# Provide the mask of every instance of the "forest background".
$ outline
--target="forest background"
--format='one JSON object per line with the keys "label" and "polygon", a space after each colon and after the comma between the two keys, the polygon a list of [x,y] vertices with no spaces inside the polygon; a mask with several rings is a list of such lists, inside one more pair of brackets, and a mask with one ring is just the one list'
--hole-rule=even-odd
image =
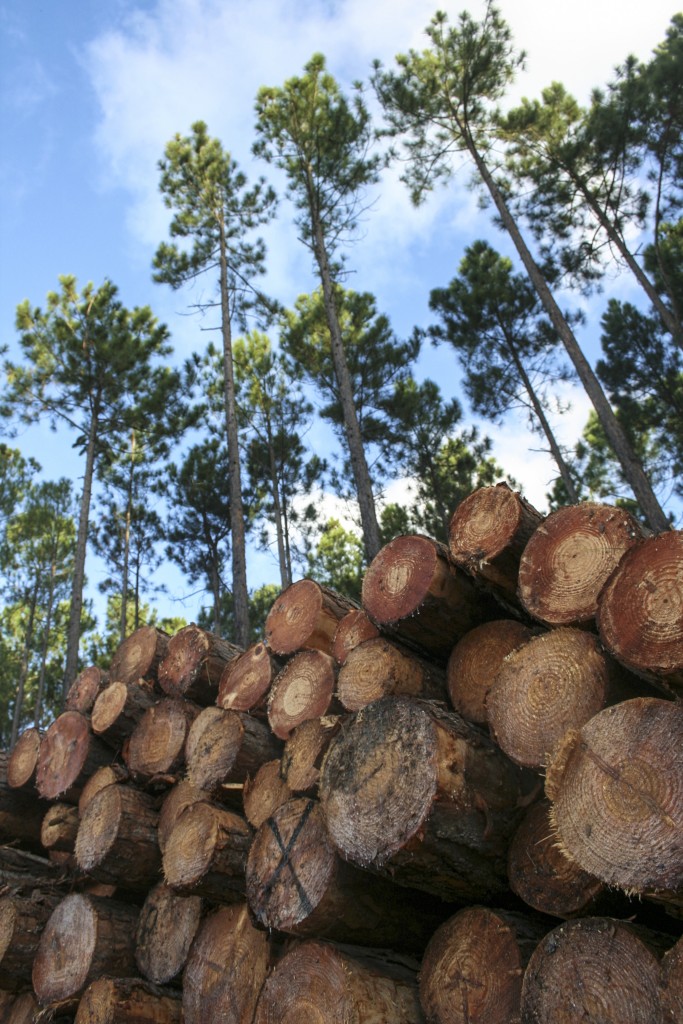
{"label": "forest background", "polygon": [[[304,299],[320,285],[311,251],[301,244],[284,171],[254,154],[256,96],[261,86],[281,87],[319,53],[350,103],[358,81],[373,127],[387,123],[370,79],[374,59],[390,70],[397,54],[428,46],[425,30],[437,8],[432,2],[313,2],[294,5],[193,0],[38,3],[0,3],[2,151],[0,155],[0,339],[10,366],[22,365],[21,339],[36,309],[48,310],[48,293],[112,282],[125,310],[150,307],[158,364],[182,374],[181,394],[195,404],[220,389],[220,366],[202,360],[210,343],[220,346],[214,311],[196,307],[217,300],[216,279],[198,277],[177,288],[152,281],[152,262],[168,235],[173,212],[163,203],[159,165],[174,134],[188,139],[200,119],[253,185],[262,174],[279,197],[276,215],[252,232],[266,243],[258,289],[291,317],[259,322],[253,310],[234,338],[261,327],[276,351],[283,335],[315,337],[315,312]],[[452,346],[414,335],[444,322],[429,296],[456,278],[465,255],[500,253],[512,275],[523,273],[514,247],[472,185],[472,165],[459,154],[451,178],[414,205],[402,179],[406,162],[392,161],[363,190],[357,229],[344,240],[342,286],[356,295],[348,299],[348,343],[357,316],[356,398],[362,394],[371,475],[385,540],[400,528],[420,528],[442,537],[438,505],[492,479],[507,477],[541,510],[566,497],[544,438],[534,431],[524,397],[483,415],[467,386],[465,367]],[[153,617],[171,629],[192,620],[234,635],[229,529],[230,497],[220,400],[186,431],[158,414],[168,435],[152,457],[145,451],[137,464],[162,479],[140,477],[140,507],[152,513],[138,539],[137,564],[124,571],[120,541],[123,506],[111,458],[94,477],[79,663],[106,662],[124,630]],[[84,471],[83,439],[59,418],[22,422],[7,372],[4,390],[2,513],[2,631],[0,745],[34,716],[44,722],[60,705],[74,550]],[[558,81],[585,107],[594,88],[605,89],[630,53],[646,63],[665,38],[675,11],[669,3],[556,3],[503,0],[498,7],[527,63],[501,97],[506,110]],[[290,572],[309,573],[350,593],[357,592],[366,558],[336,395],[320,391],[326,368],[311,364],[294,366],[287,390],[302,415]],[[632,495],[589,416],[591,405],[563,357],[555,371],[539,366],[539,386],[562,451],[584,496],[632,503]],[[614,303],[628,303],[644,318],[651,312],[643,291],[611,247],[602,246],[604,274],[587,288],[566,274],[555,282],[557,302],[576,319],[576,334],[591,365],[605,356],[600,340],[607,330],[624,334]],[[253,463],[254,415],[246,376],[242,382],[242,444],[252,636],[283,581],[275,549],[272,509]],[[661,438],[636,432],[658,497],[673,526],[681,524],[680,450],[661,452]],[[426,414],[429,380],[438,382],[442,420],[429,467],[400,443]],[[623,235],[640,261],[653,236],[651,207],[645,217],[624,218]],[[210,481],[212,506],[198,511],[190,482]],[[465,4],[442,4],[452,26]],[[197,522],[212,520],[216,530],[202,542]],[[670,87],[681,110],[681,68]],[[430,473],[453,484],[450,492],[428,482]],[[473,2],[466,7],[476,21],[487,6]],[[404,420],[411,401],[417,401],[412,428]],[[538,256],[544,240],[533,240],[527,211],[527,233]],[[21,715],[15,714],[18,682],[24,691]],[[381,156],[389,144],[385,138],[371,152]],[[185,368],[194,359],[194,390]],[[72,275],[76,284],[60,285],[60,275]],[[23,327],[16,310],[27,299]],[[652,192],[642,166],[640,186]],[[53,587],[45,582],[57,558]],[[674,372],[680,399],[680,362]]]}

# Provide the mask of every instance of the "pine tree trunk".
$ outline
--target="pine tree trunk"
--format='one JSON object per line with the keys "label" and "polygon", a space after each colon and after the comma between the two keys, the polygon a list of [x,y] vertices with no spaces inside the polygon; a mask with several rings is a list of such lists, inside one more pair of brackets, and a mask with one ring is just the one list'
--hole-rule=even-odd
{"label": "pine tree trunk", "polygon": [[283,666],[282,662],[272,657],[263,641],[252,645],[236,658],[227,663],[220,678],[216,703],[222,709],[238,711],[260,711],[265,707],[268,691],[273,681]]}
{"label": "pine tree trunk", "polygon": [[562,507],[549,515],[536,529],[526,545],[520,561],[518,581],[518,593],[523,606],[534,619],[550,626],[576,626],[594,628],[599,593],[624,554],[644,533],[637,520],[625,510],[601,503],[585,502],[578,505]]}
{"label": "pine tree trunk", "polygon": [[496,619],[476,627],[464,635],[453,648],[446,669],[447,689],[451,705],[465,719],[480,725],[486,725],[488,721],[486,701],[493,682],[505,658],[517,648],[529,641],[535,633],[532,629],[515,619]]}
{"label": "pine tree trunk", "polygon": [[246,714],[215,707],[206,707],[194,721],[188,733],[185,752],[187,767],[187,780],[194,786],[202,791],[220,796],[221,787],[226,783],[243,783],[247,777],[254,775],[262,764],[279,756],[281,746],[264,723]]}
{"label": "pine tree trunk", "polygon": [[148,625],[138,628],[118,646],[109,667],[109,680],[128,684],[142,678],[156,682],[160,665],[167,652],[170,638],[166,632],[154,626]]}
{"label": "pine tree trunk", "polygon": [[539,941],[549,929],[547,923],[520,914],[478,906],[473,906],[459,911],[439,927],[428,944],[422,959],[419,982],[420,1001],[427,1020],[445,1024],[511,1024],[519,1019],[523,975],[527,964]]}
{"label": "pine tree trunk", "polygon": [[372,703],[348,722],[331,743],[323,765],[319,790],[330,836],[345,859],[389,876],[398,883],[432,893],[447,901],[470,902],[489,899],[507,889],[506,862],[508,844],[519,820],[522,783],[519,772],[486,735],[454,714],[439,710],[436,705],[408,698],[386,697]]}
{"label": "pine tree trunk", "polygon": [[333,658],[319,650],[302,650],[289,661],[275,679],[268,696],[268,723],[275,736],[287,741],[293,729],[304,721],[335,713],[339,706],[334,695],[337,677],[337,665]]}
{"label": "pine tree trunk", "polygon": [[445,672],[443,668],[388,640],[380,637],[362,642],[350,652],[339,671],[337,690],[338,698],[345,709],[354,712],[383,696],[398,695],[421,697],[425,699],[444,700],[447,692]]}
{"label": "pine tree trunk", "polygon": [[183,995],[184,1024],[206,1024],[219,1021],[223,1024],[252,1024],[257,1002],[269,968],[271,943],[267,933],[252,926],[246,904],[242,903],[217,909],[203,922],[189,956],[184,976]]}
{"label": "pine tree trunk", "polygon": [[681,608],[683,604],[683,531],[671,531],[665,534],[648,538],[634,545],[625,555],[599,595],[597,621],[600,637],[604,645],[620,663],[633,672],[679,695],[683,694],[683,630],[681,626]]}
{"label": "pine tree trunk", "polygon": [[195,624],[190,624],[180,630],[171,638],[158,671],[158,681],[162,690],[171,697],[181,697],[194,701],[204,707],[215,703],[221,676],[227,664],[235,659],[242,653],[242,649],[216,635],[203,629]]}
{"label": "pine tree trunk", "polygon": [[350,652],[363,641],[376,638],[380,635],[379,629],[370,619],[364,609],[351,609],[338,623],[334,636],[332,651],[333,656],[340,666],[344,664]]}
{"label": "pine tree trunk", "polygon": [[141,909],[136,934],[136,963],[142,975],[150,981],[159,985],[168,984],[178,977],[185,966],[192,942],[200,925],[203,903],[201,897],[181,895],[175,892],[164,882],[159,882],[149,892]]}
{"label": "pine tree trunk", "polygon": [[145,891],[156,882],[159,876],[161,861],[157,832],[159,814],[153,798],[129,785],[113,784],[99,791],[88,804],[81,818],[75,845],[77,865],[95,880],[133,891]]}
{"label": "pine tree trunk", "polygon": [[304,648],[319,650],[331,656],[336,630],[340,619],[358,605],[348,599],[310,579],[304,579],[293,584],[280,594],[271,607],[265,623],[265,641],[268,649],[276,655],[288,655]]}
{"label": "pine tree trunk", "polygon": [[76,678],[69,689],[64,704],[65,710],[78,712],[83,715],[87,715],[91,711],[97,697],[108,681],[108,675],[99,666],[90,666],[83,669]]}
{"label": "pine tree trunk", "polygon": [[45,610],[45,619],[43,625],[39,675],[36,690],[34,710],[34,722],[36,729],[41,727],[42,709],[45,687],[48,653],[54,607],[55,591],[56,565],[53,557],[51,561],[47,604]]}
{"label": "pine tree trunk", "polygon": [[162,990],[137,978],[99,978],[91,983],[80,1000],[73,1024],[181,1024],[182,1018],[181,994]]}
{"label": "pine tree trunk", "polygon": [[292,796],[291,789],[283,778],[281,760],[277,758],[267,762],[259,768],[253,779],[249,779],[244,783],[243,804],[245,817],[251,826],[256,829]]}
{"label": "pine tree trunk", "polygon": [[19,727],[23,711],[24,694],[29,670],[30,650],[33,639],[33,635],[37,597],[37,582],[31,594],[28,617],[25,634],[18,681],[15,696],[10,743],[10,750],[12,750],[19,734]]}
{"label": "pine tree trunk", "polygon": [[566,1021],[593,1020],[606,1024],[663,1024],[660,972],[658,958],[627,923],[611,918],[587,918],[561,924],[550,932],[538,945],[531,958],[524,977],[522,993],[522,1021],[527,1024],[562,1024]]}

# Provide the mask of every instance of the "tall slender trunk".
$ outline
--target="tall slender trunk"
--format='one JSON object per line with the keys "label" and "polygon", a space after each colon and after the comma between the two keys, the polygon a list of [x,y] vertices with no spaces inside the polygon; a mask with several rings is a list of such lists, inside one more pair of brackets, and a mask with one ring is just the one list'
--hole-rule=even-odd
{"label": "tall slender trunk", "polygon": [[28,676],[30,653],[30,647],[32,642],[37,598],[38,581],[35,582],[32,592],[29,607],[29,614],[24,641],[13,719],[12,730],[10,742],[10,749],[14,748],[18,736],[23,704],[26,683]]}
{"label": "tall slender trunk", "polygon": [[34,715],[34,722],[36,729],[40,729],[40,723],[45,686],[47,660],[56,586],[56,570],[55,552],[53,551],[50,568],[48,597],[41,649],[40,669],[35,702]]}
{"label": "tall slender trunk", "polygon": [[121,594],[120,639],[122,643],[126,637],[127,625],[128,583],[129,572],[131,517],[136,440],[134,429],[131,436],[130,464],[124,525],[123,548],[123,566]]}
{"label": "tall slender trunk", "polygon": [[381,542],[370,475],[365,454],[353,396],[350,376],[346,360],[334,293],[334,288],[322,228],[316,207],[311,186],[309,181],[309,206],[313,231],[314,251],[320,274],[324,303],[330,335],[332,360],[340,394],[345,430],[360,513],[366,558],[369,563],[380,550]]}
{"label": "tall slender trunk", "polygon": [[232,541],[232,578],[235,627],[235,640],[238,646],[247,648],[249,635],[249,611],[246,566],[246,548],[240,465],[240,460],[232,345],[231,322],[228,281],[227,248],[223,223],[220,221],[220,271],[221,327],[223,343],[223,361],[228,458],[229,472],[230,514]]}
{"label": "tall slender trunk", "polygon": [[268,418],[266,430],[273,503],[279,564],[282,588],[285,589],[291,582],[291,576],[288,572],[284,540],[283,515],[280,498],[279,485],[270,419]]}
{"label": "tall slender trunk", "polygon": [[99,410],[96,403],[92,411],[86,454],[86,462],[80,508],[72,587],[70,612],[67,636],[67,648],[62,693],[64,699],[77,674],[85,573],[86,550],[88,535],[88,524],[94,472],[96,443],[99,424]]}
{"label": "tall slender trunk", "polygon": [[563,456],[541,403],[520,359],[514,344],[508,342],[508,349],[522,381],[536,416],[548,442],[552,456],[556,464],[565,488],[569,502],[575,505],[580,500],[568,466]]}
{"label": "tall slender trunk", "polygon": [[615,415],[598,379],[587,360],[550,290],[498,188],[470,133],[466,131],[464,135],[466,145],[479,173],[493,200],[502,222],[513,242],[532,283],[576,370],[583,386],[594,407],[608,439],[621,465],[623,472],[648,523],[654,531],[661,532],[670,529],[670,524],[656,497],[640,462],[632,448]]}

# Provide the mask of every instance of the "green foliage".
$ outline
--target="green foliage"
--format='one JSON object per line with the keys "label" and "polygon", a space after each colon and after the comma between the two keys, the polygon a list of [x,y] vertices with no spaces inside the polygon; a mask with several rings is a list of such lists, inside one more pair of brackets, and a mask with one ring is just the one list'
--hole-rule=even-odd
{"label": "green foliage", "polygon": [[363,541],[354,533],[345,529],[337,519],[331,517],[324,526],[314,551],[309,553],[307,576],[356,601],[360,601],[364,563]]}

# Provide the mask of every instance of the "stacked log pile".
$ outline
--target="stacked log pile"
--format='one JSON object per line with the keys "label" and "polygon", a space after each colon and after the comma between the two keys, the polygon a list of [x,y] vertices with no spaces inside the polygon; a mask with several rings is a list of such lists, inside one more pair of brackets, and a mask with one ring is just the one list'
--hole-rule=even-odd
{"label": "stacked log pile", "polygon": [[574,1021],[663,1024],[683,1016],[683,533],[645,536],[636,521],[618,509],[586,502],[544,517],[507,486],[477,490],[453,512],[448,547],[422,536],[399,537],[382,549],[365,574],[361,607],[309,579],[296,582],[276,598],[262,640],[243,651],[193,624],[171,636],[145,626],[122,643],[106,673],[91,666],[73,683],[65,710],[42,735],[30,728],[0,761],[0,1014],[5,1022],[280,1024],[308,1019],[333,1024],[476,1024],[544,1024]]}

